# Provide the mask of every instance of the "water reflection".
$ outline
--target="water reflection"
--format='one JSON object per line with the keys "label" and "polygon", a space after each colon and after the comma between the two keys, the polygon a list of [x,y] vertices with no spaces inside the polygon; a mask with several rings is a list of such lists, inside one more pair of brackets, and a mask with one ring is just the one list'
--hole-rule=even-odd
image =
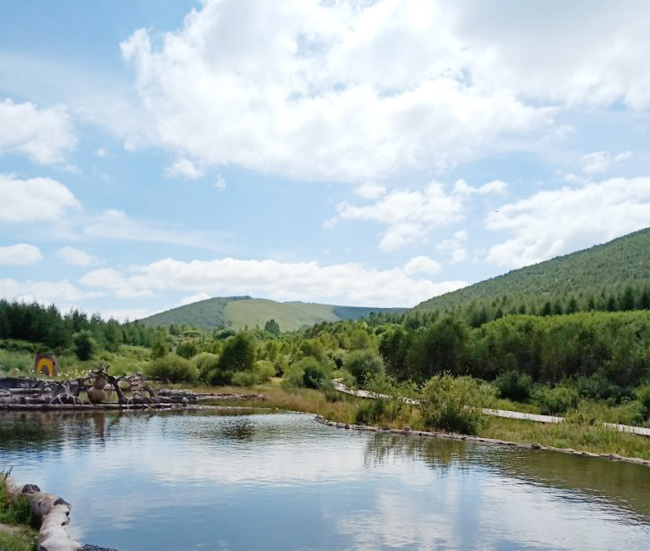
{"label": "water reflection", "polygon": [[381,465],[387,462],[409,458],[420,461],[442,474],[451,468],[460,469],[476,468],[493,470],[499,475],[533,484],[538,484],[576,492],[564,494],[566,500],[602,499],[603,503],[615,503],[650,522],[650,473],[647,467],[584,457],[561,454],[542,450],[532,451],[500,446],[486,446],[469,442],[451,441],[379,433],[370,438],[366,444],[365,461],[367,465]]}
{"label": "water reflection", "polygon": [[0,465],[13,465],[18,480],[33,482],[68,499],[73,505],[72,524],[81,540],[126,551],[227,550],[285,550],[508,549],[567,550],[595,549],[647,550],[650,539],[650,469],[598,460],[451,441],[337,430],[316,424],[311,416],[290,414],[268,415],[227,415],[203,412],[171,412],[0,414]]}

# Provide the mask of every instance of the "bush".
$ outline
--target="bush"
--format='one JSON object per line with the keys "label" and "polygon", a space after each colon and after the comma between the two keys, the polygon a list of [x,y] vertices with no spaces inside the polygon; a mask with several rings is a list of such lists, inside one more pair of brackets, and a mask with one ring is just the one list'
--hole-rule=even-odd
{"label": "bush", "polygon": [[296,362],[290,365],[285,371],[283,385],[289,387],[293,386],[317,389],[324,389],[332,387],[332,371],[330,366],[324,362],[319,362],[315,357],[307,356]]}
{"label": "bush", "polygon": [[190,361],[175,354],[171,353],[151,362],[145,372],[154,379],[175,383],[182,382],[195,382],[198,378],[199,371],[196,365]]}
{"label": "bush", "polygon": [[609,380],[604,370],[600,370],[589,377],[577,377],[575,385],[580,396],[586,398],[594,400],[607,400],[618,403],[626,394],[623,389]]}
{"label": "bush", "polygon": [[448,374],[434,376],[426,383],[421,392],[421,407],[424,426],[467,434],[477,434],[485,419],[482,410],[483,405],[490,399],[485,390],[477,381],[469,377],[461,377],[455,378]]}
{"label": "bush", "polygon": [[571,409],[576,409],[578,402],[578,392],[572,388],[564,386],[558,386],[551,389],[541,385],[534,389],[533,393],[533,397],[538,404],[542,414],[551,415],[560,415],[564,414]]}
{"label": "bush", "polygon": [[529,375],[514,370],[510,370],[498,376],[494,383],[498,389],[501,397],[517,401],[526,401],[530,396],[533,384],[532,379]]}
{"label": "bush", "polygon": [[271,361],[267,360],[258,360],[255,365],[255,370],[257,377],[258,383],[263,383],[268,381],[276,375],[276,370],[275,363]]}
{"label": "bush", "polygon": [[251,387],[258,383],[258,376],[255,372],[251,371],[240,371],[232,373],[231,383],[236,386]]}
{"label": "bush", "polygon": [[191,361],[198,369],[200,381],[208,382],[212,371],[217,370],[219,365],[219,356],[215,354],[207,352],[202,352],[193,357]]}
{"label": "bush", "polygon": [[224,348],[219,361],[221,371],[226,372],[245,371],[249,371],[253,370],[255,362],[255,351],[256,345],[255,340],[249,333],[240,333],[226,341]]}
{"label": "bush", "polygon": [[355,377],[358,384],[363,387],[370,378],[383,372],[385,367],[382,360],[375,351],[367,350],[358,350],[350,352],[344,359],[344,368]]}
{"label": "bush", "polygon": [[374,400],[370,400],[363,402],[359,405],[355,414],[355,422],[358,424],[362,424],[369,425],[377,423],[384,415],[387,409],[387,401],[382,399],[378,399]]}
{"label": "bush", "polygon": [[646,384],[638,388],[635,393],[637,400],[643,408],[645,418],[650,418],[650,384]]}

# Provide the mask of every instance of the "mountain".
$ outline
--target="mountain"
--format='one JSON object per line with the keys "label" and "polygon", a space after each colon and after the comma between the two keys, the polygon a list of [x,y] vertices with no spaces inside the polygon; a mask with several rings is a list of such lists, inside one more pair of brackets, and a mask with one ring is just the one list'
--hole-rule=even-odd
{"label": "mountain", "polygon": [[247,326],[251,328],[258,326],[262,328],[268,320],[273,319],[278,323],[282,331],[291,331],[325,321],[339,321],[349,319],[357,319],[369,316],[371,312],[398,314],[404,312],[406,308],[384,308],[340,306],[298,302],[289,302],[283,303],[265,299],[257,299],[246,296],[240,297],[223,297],[204,300],[156,314],[139,320],[148,326],[168,326],[172,324],[187,324],[205,330],[211,330],[222,327],[230,327],[234,329],[241,329]]}
{"label": "mountain", "polygon": [[[415,311],[442,310],[489,302],[494,306],[504,302],[511,308],[515,305],[541,306],[546,301],[557,302],[561,308],[574,301],[578,310],[599,309],[615,310],[645,308],[650,281],[650,227],[616,239],[607,243],[520,269],[423,302],[415,307]],[[632,308],[623,308],[621,303],[626,295]]]}

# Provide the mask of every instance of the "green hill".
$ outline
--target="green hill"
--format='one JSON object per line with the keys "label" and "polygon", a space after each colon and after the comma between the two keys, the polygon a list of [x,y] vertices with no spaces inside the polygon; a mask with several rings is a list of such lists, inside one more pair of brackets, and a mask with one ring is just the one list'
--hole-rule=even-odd
{"label": "green hill", "polygon": [[503,313],[538,313],[550,303],[553,313],[582,310],[625,310],[648,308],[647,302],[650,298],[650,227],[619,238],[607,243],[520,269],[426,301],[415,307],[415,311],[447,310],[455,308],[466,309],[471,306],[475,308],[502,309]]}
{"label": "green hill", "polygon": [[230,327],[235,329],[263,327],[268,320],[273,319],[278,323],[282,331],[291,331],[325,321],[336,321],[368,317],[371,312],[382,312],[396,314],[404,312],[405,308],[387,308],[353,307],[297,302],[289,302],[283,303],[265,299],[255,299],[248,296],[242,297],[224,297],[208,299],[169,310],[140,320],[147,326],[168,326],[172,324],[186,324],[205,330],[211,330],[222,327]]}

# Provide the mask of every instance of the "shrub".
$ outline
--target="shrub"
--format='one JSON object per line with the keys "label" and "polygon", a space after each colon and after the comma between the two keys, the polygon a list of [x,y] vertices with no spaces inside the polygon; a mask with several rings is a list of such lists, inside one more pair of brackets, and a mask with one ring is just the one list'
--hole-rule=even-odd
{"label": "shrub", "polygon": [[255,365],[255,370],[257,378],[257,383],[263,383],[269,381],[276,374],[276,370],[275,363],[271,361],[267,360],[258,360]]}
{"label": "shrub", "polygon": [[537,402],[540,408],[541,414],[552,415],[560,415],[565,414],[568,410],[576,408],[578,403],[578,392],[572,388],[564,386],[558,386],[551,389],[541,385],[535,388],[533,392],[533,397]]}
{"label": "shrub", "polygon": [[240,371],[232,373],[231,383],[236,386],[251,387],[258,383],[258,377],[256,373],[252,371]]}
{"label": "shrub", "polygon": [[387,410],[387,401],[382,399],[377,399],[375,400],[370,400],[360,403],[355,414],[355,422],[358,424],[370,425],[378,422]]}
{"label": "shrub", "polygon": [[147,368],[146,373],[153,378],[173,383],[184,382],[193,382],[197,380],[199,372],[197,366],[190,361],[175,354],[171,353],[151,362]]}
{"label": "shrub", "polygon": [[285,371],[283,385],[288,386],[306,387],[316,389],[322,389],[331,388],[331,374],[332,372],[331,367],[324,362],[319,362],[314,356],[307,356],[296,362],[290,365]]}
{"label": "shrub", "polygon": [[434,376],[426,383],[421,392],[421,407],[424,426],[468,434],[477,434],[485,419],[482,410],[483,405],[489,400],[484,388],[475,380],[469,377],[461,377],[455,378],[448,374]]}
{"label": "shrub", "polygon": [[226,341],[222,354],[219,361],[219,366],[222,372],[248,371],[253,369],[255,362],[255,351],[256,345],[255,340],[249,333],[239,333],[234,337]]}
{"label": "shrub", "polygon": [[365,349],[367,350],[358,350],[350,352],[344,359],[344,368],[353,375],[360,386],[364,386],[368,379],[384,371],[384,367],[382,359],[374,351]]}
{"label": "shrub", "polygon": [[645,417],[650,419],[650,384],[646,384],[638,388],[635,393],[637,400],[643,408]]}
{"label": "shrub", "polygon": [[606,373],[602,370],[600,370],[589,377],[579,377],[576,379],[575,386],[580,396],[586,398],[594,400],[610,400],[614,402],[619,402],[626,394],[623,389],[608,379]]}
{"label": "shrub", "polygon": [[200,381],[208,382],[211,372],[219,368],[219,356],[215,354],[207,352],[202,352],[193,357],[191,361],[198,369]]}
{"label": "shrub", "polygon": [[499,391],[500,397],[518,401],[524,401],[529,399],[533,384],[532,378],[528,375],[515,370],[510,370],[497,377],[494,383]]}

